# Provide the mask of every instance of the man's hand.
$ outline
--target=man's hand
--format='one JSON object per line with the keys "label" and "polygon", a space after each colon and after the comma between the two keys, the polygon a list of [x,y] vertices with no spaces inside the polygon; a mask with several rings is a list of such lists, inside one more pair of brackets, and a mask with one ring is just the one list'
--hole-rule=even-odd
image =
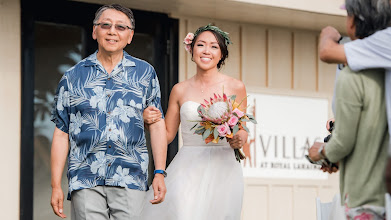
{"label": "man's hand", "polygon": [[[338,172],[339,169],[337,167],[333,166],[332,167],[326,166],[323,165],[321,168],[321,169],[323,172],[327,172],[331,174],[332,173]],[[337,163],[336,164],[339,168],[339,163]]]}
{"label": "man's hand", "polygon": [[143,115],[144,122],[148,125],[152,124],[161,120],[162,116],[162,114],[159,109],[153,106],[149,106],[144,110]]}
{"label": "man's hand", "polygon": [[385,172],[386,186],[388,193],[390,193],[391,195],[391,157],[388,157],[388,159]]}
{"label": "man's hand", "polygon": [[335,28],[331,26],[326,26],[328,27],[323,28],[320,34],[320,40],[330,39],[334,41],[335,42],[339,42],[337,41],[341,38],[341,34]]}
{"label": "man's hand", "polygon": [[325,144],[320,142],[315,142],[309,150],[308,150],[310,159],[314,161],[318,161],[322,159],[319,154],[318,151],[321,145]]}
{"label": "man's hand", "polygon": [[152,185],[154,192],[154,199],[149,201],[153,204],[158,204],[164,201],[165,195],[167,190],[166,189],[165,183],[164,180],[164,176],[161,174],[155,174],[155,176]]}
{"label": "man's hand", "polygon": [[56,215],[62,218],[66,218],[66,216],[63,212],[63,207],[64,195],[62,190],[61,187],[59,188],[54,188],[52,189],[51,204],[53,211]]}
{"label": "man's hand", "polygon": [[318,50],[319,52],[319,57],[323,62],[330,63],[339,63],[343,64],[347,63],[347,62],[343,45],[338,44],[338,42],[341,37],[340,33],[333,27],[329,26],[323,28],[320,35],[319,40]]}

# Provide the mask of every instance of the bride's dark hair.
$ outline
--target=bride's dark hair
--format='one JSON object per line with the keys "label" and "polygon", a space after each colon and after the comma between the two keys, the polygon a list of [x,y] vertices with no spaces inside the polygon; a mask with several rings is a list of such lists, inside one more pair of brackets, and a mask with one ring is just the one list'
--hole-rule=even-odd
{"label": "bride's dark hair", "polygon": [[225,63],[225,59],[228,58],[228,53],[229,55],[228,48],[228,44],[232,44],[228,36],[228,33],[223,31],[216,26],[214,26],[210,24],[206,25],[199,28],[198,28],[196,32],[194,34],[194,39],[192,40],[191,47],[191,51],[193,51],[194,46],[197,39],[199,35],[200,34],[206,31],[210,31],[216,38],[220,48],[222,56],[220,60],[217,65],[217,68],[220,69],[222,65],[226,64]]}

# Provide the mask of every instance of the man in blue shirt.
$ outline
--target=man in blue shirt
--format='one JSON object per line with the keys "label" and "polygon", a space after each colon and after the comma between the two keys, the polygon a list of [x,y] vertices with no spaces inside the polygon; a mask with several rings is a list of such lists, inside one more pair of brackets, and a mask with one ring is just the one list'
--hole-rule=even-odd
{"label": "man in blue shirt", "polygon": [[[61,186],[61,178],[66,159],[68,159],[68,198],[71,202],[72,220],[87,219],[134,219],[139,215],[145,192],[148,188],[147,182],[148,176],[148,155],[144,133],[143,110],[149,106],[154,106],[161,110],[161,99],[158,78],[152,66],[146,62],[131,56],[123,51],[126,45],[131,43],[134,32],[135,22],[132,11],[120,5],[115,4],[102,6],[95,15],[92,37],[98,42],[98,51],[81,61],[66,72],[60,81],[57,90],[52,115],[52,119],[56,126],[54,133],[51,153],[52,191],[51,205],[55,214],[62,218],[66,217],[63,212],[63,202],[64,196]],[[150,202],[155,204],[164,201],[166,190],[164,182],[167,146],[165,125],[163,120],[150,125],[151,142],[156,170],[152,185],[154,192],[154,198]]]}

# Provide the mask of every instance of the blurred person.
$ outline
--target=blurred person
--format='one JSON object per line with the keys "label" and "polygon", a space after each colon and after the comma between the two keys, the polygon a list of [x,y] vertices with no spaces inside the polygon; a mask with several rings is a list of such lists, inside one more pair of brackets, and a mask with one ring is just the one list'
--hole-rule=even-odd
{"label": "blurred person", "polygon": [[[247,140],[248,135],[245,130],[239,130],[229,142],[222,140],[217,143],[211,143],[206,144],[200,135],[194,133],[191,129],[199,118],[197,109],[200,104],[214,95],[221,93],[222,87],[227,95],[237,95],[237,100],[244,100],[241,106],[247,106],[246,97],[246,90],[244,84],[238,80],[223,74],[219,70],[228,56],[228,46],[231,42],[227,33],[215,26],[207,25],[199,28],[194,34],[189,33],[185,39],[186,48],[190,53],[193,61],[196,65],[196,75],[175,85],[171,91],[168,108],[165,120],[168,144],[174,139],[180,124],[182,133],[183,145],[167,169],[170,174],[166,179],[168,193],[164,203],[152,206],[146,203],[142,216],[143,220],[157,219],[168,220],[204,220],[215,219],[236,220],[240,219],[241,213],[243,193],[243,175],[241,165],[236,161],[233,149],[237,149],[242,147]],[[145,122],[155,122],[160,119],[160,113],[156,108],[150,107],[144,111]]]}
{"label": "blurred person", "polygon": [[[388,126],[391,127],[391,42],[391,25],[389,19],[391,12],[389,5],[389,0],[377,0],[373,6],[377,12],[370,18],[374,20],[373,25],[375,26],[369,35],[372,35],[362,39],[358,39],[343,45],[337,43],[341,36],[339,32],[334,28],[329,26],[325,28],[321,31],[319,45],[319,54],[322,61],[329,63],[347,63],[352,70],[357,71],[365,69],[380,68],[384,68],[386,72],[385,81],[385,88],[386,92],[385,96],[386,102]],[[391,140],[388,151],[388,159],[386,171],[386,179],[387,191],[391,194]],[[363,10],[371,10],[370,8]],[[359,23],[360,22],[359,18],[357,18]]]}
{"label": "blurred person", "polygon": [[[152,105],[161,110],[159,81],[152,66],[146,62],[131,56],[122,50],[131,42],[134,34],[135,22],[132,10],[117,4],[103,6],[97,10],[93,24],[92,38],[98,42],[98,50],[65,72],[58,85],[52,115],[52,119],[56,126],[53,136],[51,155],[52,189],[51,205],[55,214],[62,218],[66,217],[63,211],[64,194],[61,188],[61,178],[66,160],[68,155],[68,200],[71,200],[71,210],[72,220],[80,220],[137,219],[140,214],[142,205],[148,185],[147,181],[148,171],[148,155],[144,133],[143,110],[147,107]],[[152,184],[154,195],[153,203],[163,202],[166,191],[163,173],[165,169],[167,147],[164,119],[156,123],[150,125],[151,142],[155,165],[155,177]]]}
{"label": "blurred person", "polygon": [[[339,162],[340,172],[340,181],[341,201],[345,206],[345,212],[347,219],[385,219],[384,196],[386,191],[384,174],[386,166],[389,140],[385,100],[385,75],[383,69],[370,69],[358,71],[351,70],[349,63],[340,73],[337,78],[335,94],[335,127],[331,139],[326,143],[315,142],[309,150],[309,155],[312,160],[316,161],[326,158],[331,162],[335,163]],[[389,1],[377,0],[370,1],[364,0],[347,0],[345,5],[348,15],[346,21],[346,30],[351,40],[362,39],[377,31],[386,28],[390,21],[389,11],[391,10]],[[384,20],[381,26],[379,20]],[[360,61],[365,63],[365,57]]]}

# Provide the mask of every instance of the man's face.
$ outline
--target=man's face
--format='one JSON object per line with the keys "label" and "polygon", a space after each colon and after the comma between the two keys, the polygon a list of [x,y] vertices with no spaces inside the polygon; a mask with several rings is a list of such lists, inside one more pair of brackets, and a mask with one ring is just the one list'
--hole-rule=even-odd
{"label": "man's face", "polygon": [[106,28],[110,25],[112,26],[107,29],[104,28],[100,25],[94,25],[93,30],[92,36],[98,43],[99,51],[108,53],[112,53],[121,52],[126,45],[131,43],[134,32],[126,27],[124,30],[118,30],[115,25],[120,25],[125,28],[126,26],[131,27],[130,19],[123,13],[119,11],[112,9],[106,9],[101,15],[97,23],[98,24],[105,24]]}

